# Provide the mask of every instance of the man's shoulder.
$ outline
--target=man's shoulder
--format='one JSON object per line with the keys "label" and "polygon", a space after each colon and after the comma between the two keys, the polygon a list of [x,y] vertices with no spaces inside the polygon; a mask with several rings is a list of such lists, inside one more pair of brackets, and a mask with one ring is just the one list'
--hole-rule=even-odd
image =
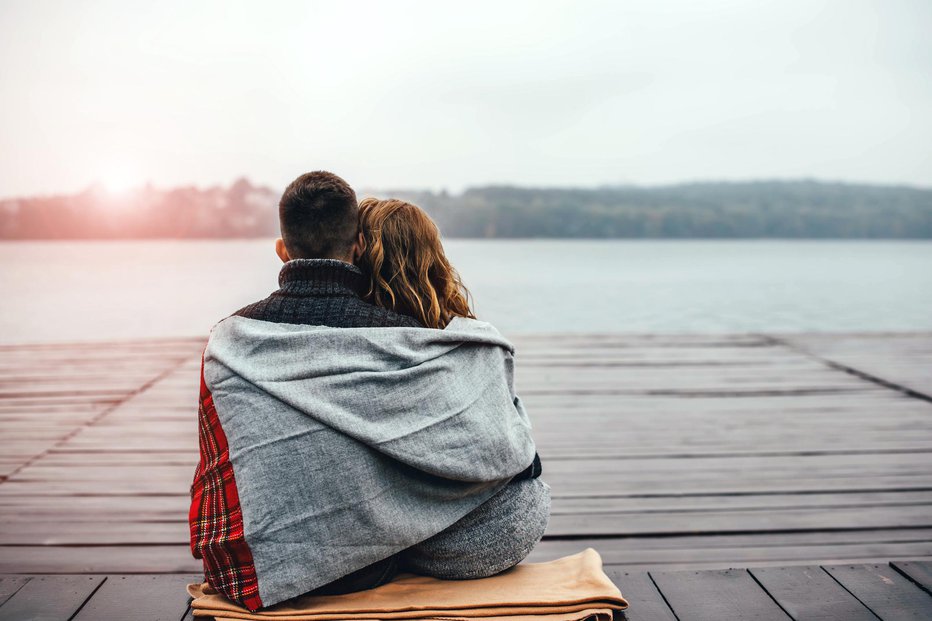
{"label": "man's shoulder", "polygon": [[311,325],[321,325],[332,327],[424,327],[416,319],[375,305],[353,296],[325,297],[310,297],[285,295],[279,292],[274,292],[266,298],[242,307],[231,315],[272,322]]}

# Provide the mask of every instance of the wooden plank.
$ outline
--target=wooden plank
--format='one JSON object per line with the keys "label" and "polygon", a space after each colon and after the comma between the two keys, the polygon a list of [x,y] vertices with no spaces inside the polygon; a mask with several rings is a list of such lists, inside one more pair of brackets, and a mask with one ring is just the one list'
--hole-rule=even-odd
{"label": "wooden plank", "polygon": [[31,579],[27,576],[0,576],[0,607],[4,603],[24,585]]}
{"label": "wooden plank", "polygon": [[538,366],[518,367],[516,381],[518,393],[559,394],[560,389],[581,392],[591,388],[593,394],[629,392],[635,395],[667,389],[682,392],[722,391],[795,392],[806,394],[862,392],[882,395],[886,388],[850,374],[826,369],[806,369],[798,367],[766,367],[737,365],[731,366],[717,365],[685,370],[679,367],[651,366],[600,367],[599,366]]}
{"label": "wooden plank", "polygon": [[[719,549],[708,545],[690,547],[680,542],[673,542],[671,547],[654,549],[647,546],[630,550],[623,556],[611,549],[606,549],[605,556],[610,559],[611,564],[642,568],[689,568],[697,566],[710,567],[746,567],[758,562],[770,565],[851,562],[862,562],[880,558],[895,560],[923,557],[932,560],[932,541],[912,542],[870,542],[812,545],[774,545],[770,537],[754,536],[758,541],[746,546]],[[545,556],[546,547],[540,553]],[[608,541],[600,540],[596,545]],[[674,547],[677,543],[683,547]]]}
{"label": "wooden plank", "polygon": [[698,566],[713,567],[744,566],[757,562],[773,565],[838,563],[857,559],[924,560],[932,558],[932,530],[915,530],[855,531],[837,532],[819,531],[799,533],[746,534],[740,535],[697,534],[693,536],[661,537],[644,537],[552,540],[545,537],[528,556],[529,562],[547,561],[578,552],[588,546],[598,550],[605,564],[640,568],[670,566],[678,568]]}
{"label": "wooden plank", "polygon": [[888,565],[835,565],[824,568],[843,586],[879,617],[885,621],[927,620],[932,618],[932,596],[924,591]]}
{"label": "wooden plank", "polygon": [[[699,534],[684,536],[582,538],[550,538],[546,535],[531,554],[540,557],[545,556],[552,558],[575,553],[586,547],[592,547],[598,550],[607,564],[624,564],[626,555],[635,550],[673,550],[680,549],[709,551],[752,547],[759,544],[788,548],[832,545],[836,546],[870,544],[915,544],[932,543],[932,529],[898,529],[872,530],[860,531],[824,531],[793,533],[770,533],[765,536],[756,533],[742,534]],[[917,554],[911,559],[900,557],[904,560],[928,560]],[[547,555],[537,555],[538,548]]]}
{"label": "wooden plank", "polygon": [[[932,452],[932,442],[918,441],[905,431],[881,436],[859,431],[854,432],[845,438],[846,445],[828,449],[819,434],[806,432],[800,429],[782,437],[763,439],[752,449],[738,437],[676,449],[680,444],[673,445],[667,444],[660,438],[644,441],[636,445],[632,444],[633,438],[629,437],[623,442],[611,443],[612,435],[605,434],[593,441],[543,437],[536,439],[537,451],[549,462],[556,460],[578,460],[583,453],[587,458],[606,460],[626,460],[638,458],[653,459],[693,459],[703,457],[747,457],[756,455],[791,458],[812,455],[858,455]],[[91,463],[98,452],[88,449],[87,454]],[[671,433],[668,442],[677,440],[676,434]],[[593,429],[592,434],[600,433]]]}
{"label": "wooden plank", "polygon": [[797,620],[844,619],[850,621],[876,621],[876,616],[819,566],[794,566],[790,567],[756,568],[749,570],[752,575],[788,615]]}
{"label": "wooden plank", "polygon": [[146,544],[183,544],[189,541],[190,534],[187,522],[182,514],[175,521],[167,522],[139,521],[114,521],[110,518],[77,522],[60,519],[43,521],[8,521],[0,522],[0,546],[42,545],[46,546],[67,545],[123,545]]}
{"label": "wooden plank", "polygon": [[556,386],[549,384],[545,386],[533,387],[521,386],[518,393],[522,395],[568,395],[572,396],[591,395],[601,395],[609,397],[632,395],[664,396],[689,398],[702,397],[716,397],[754,399],[765,398],[794,398],[798,396],[827,395],[840,399],[856,399],[872,390],[859,386],[846,387],[824,386],[816,386],[809,388],[775,388],[768,386],[754,386],[750,387],[726,386],[686,388],[630,388],[590,387],[577,388]]}
{"label": "wooden plank", "polygon": [[20,482],[32,481],[36,482],[45,481],[95,481],[103,483],[126,478],[134,479],[149,476],[155,479],[179,483],[192,478],[197,461],[190,458],[186,464],[168,465],[152,463],[128,463],[118,467],[112,465],[98,466],[80,462],[69,465],[47,465],[42,461],[33,464],[23,470],[10,480]]}
{"label": "wooden plank", "polygon": [[165,573],[195,573],[203,571],[202,561],[193,558],[189,545],[152,545],[140,546],[0,546],[0,574],[21,574],[25,572],[52,574]]}
{"label": "wooden plank", "polygon": [[650,572],[651,576],[679,621],[721,621],[725,619],[739,619],[751,621],[784,621],[789,617],[745,570],[730,569],[719,571],[672,572]]}
{"label": "wooden plank", "polygon": [[[36,467],[71,465],[79,464],[83,466],[114,466],[125,467],[137,464],[167,466],[187,466],[197,463],[199,457],[197,451],[182,451],[177,449],[170,451],[141,451],[137,450],[125,451],[118,448],[114,448],[106,452],[75,451],[65,448],[51,450],[40,462],[36,463]],[[184,422],[190,424],[190,414]]]}
{"label": "wooden plank", "polygon": [[36,576],[30,580],[0,607],[0,621],[68,621],[101,584],[104,580],[104,576]]}
{"label": "wooden plank", "polygon": [[932,562],[914,561],[899,561],[890,563],[895,569],[904,575],[928,593],[932,594]]}
{"label": "wooden plank", "polygon": [[619,397],[611,397],[595,394],[579,396],[575,395],[553,395],[528,397],[527,400],[536,407],[567,408],[571,410],[592,410],[595,404],[610,408],[615,413],[622,412],[630,406],[639,411],[649,408],[653,403],[664,408],[671,407],[685,411],[695,408],[702,412],[714,409],[725,408],[731,410],[769,410],[778,409],[780,405],[793,409],[818,407],[819,408],[834,409],[851,407],[857,410],[863,410],[865,404],[894,403],[906,409],[927,408],[927,402],[910,399],[901,393],[870,384],[873,388],[866,389],[857,401],[841,400],[831,395],[804,395],[791,399],[766,399],[754,401],[715,396],[705,396],[689,397],[633,394]]}
{"label": "wooden plank", "polygon": [[606,568],[606,574],[615,584],[629,603],[629,608],[624,611],[624,619],[631,621],[676,621],[675,617],[651,579],[647,572],[628,572],[615,568]]}
{"label": "wooden plank", "polygon": [[[726,511],[763,512],[782,509],[807,509],[830,510],[871,506],[907,506],[926,505],[932,503],[932,490],[920,491],[850,492],[815,494],[755,494],[736,496],[725,495],[703,496],[682,496],[618,497],[607,495],[599,497],[575,498],[555,497],[551,509],[551,516],[583,514],[668,513],[680,513],[685,520],[695,513]],[[106,502],[108,509],[117,510],[116,501],[107,501],[105,497],[83,497],[73,499],[74,503],[86,502],[96,505]],[[54,500],[28,496],[9,501],[19,504],[30,500],[40,507]],[[0,494],[0,508],[9,500],[4,495]],[[180,500],[176,506],[182,506]]]}
{"label": "wooden plank", "polygon": [[71,350],[104,353],[120,350],[132,352],[148,349],[158,349],[187,347],[205,343],[205,339],[198,337],[157,337],[153,338],[116,340],[98,340],[30,343],[7,343],[0,345],[0,354],[6,355],[15,352],[40,352],[44,351],[53,354]]}
{"label": "wooden plank", "polygon": [[[153,520],[184,520],[190,504],[190,498],[187,493],[173,496],[75,496],[68,499],[68,520],[96,520],[109,515],[114,519],[131,519],[138,517],[138,521]],[[53,496],[17,496],[0,494],[0,517],[8,521],[25,520],[58,520],[62,518],[61,498]]]}
{"label": "wooden plank", "polygon": [[[788,560],[768,560],[764,558],[757,558],[740,562],[705,561],[701,559],[683,563],[658,563],[650,561],[638,563],[631,563],[604,565],[604,570],[614,569],[631,572],[680,571],[693,571],[710,570],[719,571],[727,569],[739,568],[749,570],[753,569],[803,565],[813,564],[812,557],[805,557]],[[845,558],[844,562],[851,564],[870,564],[878,562],[878,555],[874,553],[868,553],[861,557]],[[838,558],[831,561],[817,560],[816,563],[838,563]],[[898,558],[906,558],[910,555],[904,554]]]}
{"label": "wooden plank", "polygon": [[[700,472],[692,480],[669,482],[660,477],[642,480],[610,481],[610,477],[603,477],[599,483],[582,480],[573,485],[572,476],[566,475],[557,477],[546,474],[546,464],[544,478],[564,498],[588,498],[604,495],[623,497],[631,495],[649,497],[687,495],[716,496],[721,495],[783,494],[804,493],[832,493],[836,492],[857,493],[869,491],[914,491],[932,489],[932,475],[893,476],[851,475],[832,478],[794,478],[790,476],[779,478],[756,478],[752,480],[700,479]],[[17,488],[17,493],[56,494],[66,495],[74,492],[93,493],[99,490],[99,486],[87,486],[83,489],[61,485],[49,484],[40,489],[36,483],[32,489]],[[166,486],[152,482],[143,490],[151,493],[166,492]],[[120,486],[119,493],[126,493],[130,491],[128,486]]]}
{"label": "wooden plank", "polygon": [[123,621],[129,619],[143,619],[147,621],[178,621],[186,612],[191,599],[184,587],[189,583],[203,581],[202,577],[197,575],[169,575],[152,575],[108,576],[104,583],[75,617],[73,621]]}
{"label": "wooden plank", "polygon": [[[710,511],[699,513],[660,512],[604,514],[593,515],[581,514],[552,515],[546,532],[551,536],[570,535],[613,535],[622,536],[660,534],[686,534],[706,531],[719,533],[738,532],[780,532],[814,530],[843,530],[915,527],[932,527],[932,504],[905,507],[861,506],[834,509],[830,512],[820,509],[772,509],[768,511]],[[0,540],[16,534],[9,528],[0,527]]]}

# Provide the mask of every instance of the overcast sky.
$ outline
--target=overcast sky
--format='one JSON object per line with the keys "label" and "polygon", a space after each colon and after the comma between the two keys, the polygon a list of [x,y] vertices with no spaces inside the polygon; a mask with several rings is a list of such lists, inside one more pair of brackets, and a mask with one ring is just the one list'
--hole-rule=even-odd
{"label": "overcast sky", "polygon": [[653,184],[702,179],[800,178],[932,185],[932,3],[928,0],[719,0],[387,2],[176,2],[4,0],[0,5],[0,196],[76,191],[98,180],[115,187],[151,181],[157,186],[226,184],[241,175],[279,188],[306,169],[331,169],[358,187],[459,189],[485,183],[588,186],[625,183]]}

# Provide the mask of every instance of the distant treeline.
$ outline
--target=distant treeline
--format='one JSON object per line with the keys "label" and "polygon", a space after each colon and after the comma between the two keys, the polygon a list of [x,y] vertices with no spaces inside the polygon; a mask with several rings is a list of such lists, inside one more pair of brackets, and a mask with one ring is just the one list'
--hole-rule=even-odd
{"label": "distant treeline", "polygon": [[[422,191],[373,192],[373,196],[405,198],[428,210],[446,237],[525,238],[932,238],[932,190],[908,187],[862,185],[808,181],[729,182],[695,183],[655,187],[622,186],[593,189],[553,189],[492,186],[471,188],[460,194]],[[67,196],[0,200],[0,239],[218,238],[275,236],[278,232],[277,204],[280,193],[240,179],[229,187],[158,189],[148,188],[124,194],[112,194],[98,188]]]}

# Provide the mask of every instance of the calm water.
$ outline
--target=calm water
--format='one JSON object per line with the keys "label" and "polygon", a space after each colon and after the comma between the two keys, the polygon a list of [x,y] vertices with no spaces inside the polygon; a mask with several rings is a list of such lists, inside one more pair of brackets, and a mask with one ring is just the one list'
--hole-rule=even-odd
{"label": "calm water", "polygon": [[[893,331],[932,330],[932,242],[772,241],[476,241],[447,241],[448,252],[476,298],[478,314],[507,333],[586,332],[640,332],[663,333],[706,332]],[[275,289],[279,265],[270,241],[156,241],[152,242],[30,242],[0,243],[0,342],[78,341],[168,336],[206,335],[214,322]]]}

